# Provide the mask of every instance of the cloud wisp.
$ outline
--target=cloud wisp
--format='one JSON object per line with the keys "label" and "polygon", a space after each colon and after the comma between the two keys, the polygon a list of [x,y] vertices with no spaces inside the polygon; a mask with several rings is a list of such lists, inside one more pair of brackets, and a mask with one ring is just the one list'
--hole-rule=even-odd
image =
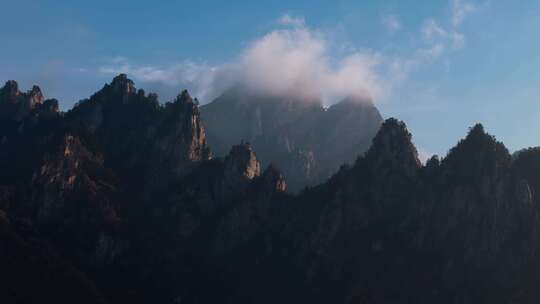
{"label": "cloud wisp", "polygon": [[396,15],[390,14],[392,15],[386,15],[382,16],[381,22],[388,32],[392,34],[401,30],[401,23],[399,19]]}
{"label": "cloud wisp", "polygon": [[203,63],[197,63],[188,60],[167,66],[137,66],[133,65],[126,60],[122,60],[99,68],[99,73],[104,74],[113,75],[121,73],[125,73],[137,81],[142,83],[151,89],[160,92],[165,98],[170,99],[179,92],[180,88],[188,88],[191,93],[205,101],[214,98],[218,94],[234,84],[239,80],[236,72],[237,66],[230,64],[223,64],[218,66],[214,66]]}
{"label": "cloud wisp", "polygon": [[305,26],[305,18],[303,17],[296,16],[292,16],[288,14],[284,14],[278,19],[277,23],[284,26],[303,27]]}
{"label": "cloud wisp", "polygon": [[[356,50],[352,48],[345,53],[322,31],[308,27],[303,17],[286,14],[276,20],[277,28],[251,41],[237,56],[227,63],[213,65],[188,60],[178,63],[165,66],[142,66],[131,64],[125,57],[115,57],[99,69],[100,74],[126,73],[146,87],[157,91],[168,100],[185,87],[204,103],[210,102],[229,87],[239,84],[258,93],[291,97],[296,100],[319,101],[326,105],[331,105],[347,97],[353,97],[358,100],[381,101],[418,66],[435,60],[450,50],[462,49],[466,43],[465,35],[459,31],[459,27],[470,13],[476,10],[476,6],[461,0],[451,0],[451,16],[446,27],[434,19],[427,19],[420,30],[422,44],[410,54],[402,56],[387,56],[380,52],[369,49]],[[396,15],[383,15],[380,20],[390,34],[402,30],[402,24]]]}
{"label": "cloud wisp", "polygon": [[471,3],[466,2],[462,0],[452,0],[451,4],[452,8],[452,24],[455,28],[456,27],[462,24],[464,20],[469,14],[474,12],[477,8],[476,6]]}
{"label": "cloud wisp", "polygon": [[459,29],[466,17],[477,10],[477,6],[463,0],[450,0],[451,12],[449,27],[443,27],[435,19],[427,19],[421,29],[421,33],[423,40],[427,43],[427,47],[421,49],[417,52],[420,56],[424,56],[429,59],[434,59],[439,57],[448,50],[455,50],[462,49],[465,45],[466,40],[464,35]]}
{"label": "cloud wisp", "polygon": [[358,100],[373,100],[381,96],[384,91],[383,84],[378,68],[383,64],[382,56],[372,51],[352,52],[340,58],[333,56],[331,46],[323,33],[306,27],[303,18],[285,15],[278,19],[278,24],[286,28],[274,30],[254,40],[230,63],[213,66],[202,63],[187,61],[166,67],[150,66],[134,66],[120,57],[110,64],[99,69],[102,74],[127,73],[137,81],[160,87],[186,87],[204,103],[209,102],[227,88],[236,84],[241,84],[258,93],[291,97],[298,100],[321,101],[325,104],[332,104],[346,97],[353,97]]}

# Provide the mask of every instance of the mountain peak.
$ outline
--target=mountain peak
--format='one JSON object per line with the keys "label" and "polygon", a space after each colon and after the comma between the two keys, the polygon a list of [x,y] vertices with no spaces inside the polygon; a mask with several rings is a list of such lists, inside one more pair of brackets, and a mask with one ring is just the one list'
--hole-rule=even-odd
{"label": "mountain peak", "polygon": [[178,102],[182,104],[196,104],[194,100],[187,90],[184,90],[176,97],[175,102]]}
{"label": "mountain peak", "polygon": [[503,144],[496,141],[495,137],[486,132],[482,124],[478,123],[469,129],[467,136],[459,142],[457,146],[453,148],[449,154],[463,150],[471,150],[468,152],[475,151],[493,150],[496,148],[503,148],[503,150],[507,150],[506,149]]}
{"label": "mountain peak", "polygon": [[32,108],[36,106],[38,104],[42,104],[44,100],[44,98],[41,90],[39,86],[34,85],[30,91],[29,90],[27,94],[28,96],[31,109]]}
{"label": "mountain peak", "polygon": [[31,90],[24,93],[19,90],[18,82],[10,80],[5,83],[4,87],[0,88],[0,104],[4,105],[2,116],[6,118],[13,119],[16,121],[21,121],[30,113],[43,103],[44,98],[40,88],[34,85]]}
{"label": "mountain peak", "polygon": [[0,90],[1,94],[0,95],[3,95],[9,98],[13,98],[19,95],[18,83],[14,80],[7,80],[5,84]]}
{"label": "mountain peak", "polygon": [[120,94],[122,94],[122,96],[125,96],[136,93],[136,89],[134,83],[131,79],[127,78],[127,74],[120,74],[114,78],[113,79],[111,83],[111,87],[112,87],[114,92]]}
{"label": "mountain peak", "polygon": [[247,87],[235,86],[223,93],[213,101],[200,107],[207,132],[209,143],[216,155],[226,155],[231,147],[243,139],[251,142],[263,166],[274,163],[281,169],[287,180],[289,191],[296,192],[307,186],[312,186],[325,180],[338,170],[339,166],[346,162],[351,163],[361,154],[365,153],[382,122],[382,118],[376,107],[371,103],[351,98],[325,109],[317,100],[305,101],[289,96],[278,96],[251,91]]}
{"label": "mountain peak", "polygon": [[394,118],[389,118],[383,122],[380,129],[374,139],[371,147],[365,157],[378,166],[385,166],[400,167],[411,173],[422,166],[418,157],[418,153],[412,141],[412,137],[407,128],[405,123]]}
{"label": "mountain peak", "polygon": [[233,146],[229,154],[225,159],[225,168],[227,177],[235,178],[239,178],[251,180],[254,178],[259,176],[261,172],[260,165],[258,161],[254,151],[249,143],[242,142],[241,144]]}
{"label": "mountain peak", "polygon": [[447,156],[442,162],[446,167],[450,166],[454,168],[459,168],[462,170],[452,170],[458,174],[456,178],[460,180],[468,180],[475,177],[480,177],[485,175],[496,176],[499,171],[509,167],[511,163],[511,155],[504,145],[496,140],[495,137],[487,133],[481,124],[477,124],[469,129],[469,132],[465,138],[459,141],[457,145],[451,149]]}
{"label": "mountain peak", "polygon": [[471,139],[474,138],[484,137],[486,136],[490,137],[490,135],[486,133],[486,132],[482,124],[480,123],[478,123],[469,129],[469,131],[466,137]]}
{"label": "mountain peak", "polygon": [[32,95],[42,95],[42,93],[40,87],[36,85],[33,85],[33,86],[29,93]]}

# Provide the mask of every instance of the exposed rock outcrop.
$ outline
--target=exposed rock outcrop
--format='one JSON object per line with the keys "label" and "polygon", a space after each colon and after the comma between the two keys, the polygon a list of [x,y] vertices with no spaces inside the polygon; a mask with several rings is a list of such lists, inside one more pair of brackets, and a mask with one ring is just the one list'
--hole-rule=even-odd
{"label": "exposed rock outcrop", "polygon": [[129,97],[137,92],[133,81],[129,79],[128,79],[126,74],[120,74],[113,79],[110,85],[112,87],[112,91],[117,95],[121,97],[120,100],[124,103],[128,102],[130,98]]}
{"label": "exposed rock outcrop", "polygon": [[5,84],[3,88],[0,89],[0,95],[2,99],[3,102],[10,103],[16,103],[18,102],[17,98],[21,93],[19,90],[17,81],[12,80],[8,80]]}
{"label": "exposed rock outcrop", "polygon": [[1,107],[0,113],[3,114],[1,118],[7,120],[11,120],[20,121],[27,117],[31,112],[42,104],[44,100],[41,90],[38,86],[33,86],[31,90],[25,93],[20,92],[16,81],[10,80],[5,83],[4,87],[0,88],[0,109]]}
{"label": "exposed rock outcrop", "polygon": [[249,181],[259,176],[261,172],[260,165],[254,152],[249,143],[243,143],[239,145],[233,146],[230,152],[224,160],[224,169],[225,179],[233,183]]}
{"label": "exposed rock outcrop", "polygon": [[202,124],[199,111],[196,100],[193,100],[187,91],[183,91],[173,102],[166,105],[163,116],[157,128],[161,131],[155,145],[156,153],[161,156],[163,165],[172,168],[176,176],[180,176],[185,173],[186,164],[210,159],[212,156],[206,141],[206,136],[204,127]]}
{"label": "exposed rock outcrop", "polygon": [[[103,166],[103,160],[101,156],[95,155],[86,149],[78,138],[71,135],[65,135],[54,152],[46,155],[41,166],[34,174],[32,179],[34,192],[33,199],[35,205],[36,222],[41,223],[75,222],[80,223],[87,220],[98,222],[102,225],[106,222],[112,223],[118,220],[114,199],[116,191],[114,177]],[[80,208],[90,211],[83,216],[89,216],[89,212],[98,217],[93,219],[73,218],[81,215]],[[82,207],[81,204],[89,204]]]}

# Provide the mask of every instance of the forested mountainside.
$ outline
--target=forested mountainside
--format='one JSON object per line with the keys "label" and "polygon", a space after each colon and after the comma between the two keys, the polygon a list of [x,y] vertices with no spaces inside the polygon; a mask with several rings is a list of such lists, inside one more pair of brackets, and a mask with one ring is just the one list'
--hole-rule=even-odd
{"label": "forested mountainside", "polygon": [[472,127],[467,135],[441,159],[434,157],[422,165],[404,122],[391,118],[382,123],[365,154],[361,148],[352,164],[342,166],[329,180],[292,195],[287,190],[287,180],[278,165],[261,164],[258,155],[266,153],[245,142],[238,141],[224,157],[213,157],[197,101],[184,91],[172,102],[160,105],[156,95],[139,91],[125,75],[120,75],[96,93],[65,112],[59,112],[58,101],[44,98],[38,86],[22,93],[12,80],[0,89],[0,295],[2,303],[414,303],[538,303],[540,299],[537,283],[540,279],[540,149],[527,149],[513,155],[479,124]]}

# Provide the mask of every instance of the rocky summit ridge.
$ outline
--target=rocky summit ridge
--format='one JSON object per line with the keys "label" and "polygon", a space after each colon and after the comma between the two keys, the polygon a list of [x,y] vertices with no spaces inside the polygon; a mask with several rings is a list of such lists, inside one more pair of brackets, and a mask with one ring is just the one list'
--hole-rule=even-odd
{"label": "rocky summit ridge", "polygon": [[[313,147],[334,145],[334,135],[349,130],[343,138],[354,137],[354,125],[334,126],[364,113],[368,119],[379,117],[372,108],[344,102],[326,110],[310,105],[284,112],[278,108],[232,102],[240,118],[249,118],[266,108],[285,122],[274,128],[255,128],[259,124],[272,124],[273,120],[253,118],[253,136],[235,142],[223,152],[214,154],[208,134],[203,111],[186,90],[171,102],[160,104],[157,95],[136,88],[126,75],[120,75],[66,112],[59,112],[58,101],[44,98],[37,86],[23,94],[13,80],[0,89],[0,284],[2,303],[345,303],[538,303],[540,299],[537,283],[540,277],[540,149],[531,147],[513,155],[478,123],[442,158],[434,156],[422,166],[406,125],[393,117],[377,124],[375,132],[345,149],[342,145],[325,156]],[[295,158],[319,167],[330,166],[321,161],[333,155],[347,154],[357,146],[355,156],[330,174],[328,180],[292,194],[287,189]],[[313,138],[301,128],[313,126],[313,121],[326,122]],[[273,164],[270,157],[277,150],[288,152]],[[272,146],[275,150],[257,149]]]}

